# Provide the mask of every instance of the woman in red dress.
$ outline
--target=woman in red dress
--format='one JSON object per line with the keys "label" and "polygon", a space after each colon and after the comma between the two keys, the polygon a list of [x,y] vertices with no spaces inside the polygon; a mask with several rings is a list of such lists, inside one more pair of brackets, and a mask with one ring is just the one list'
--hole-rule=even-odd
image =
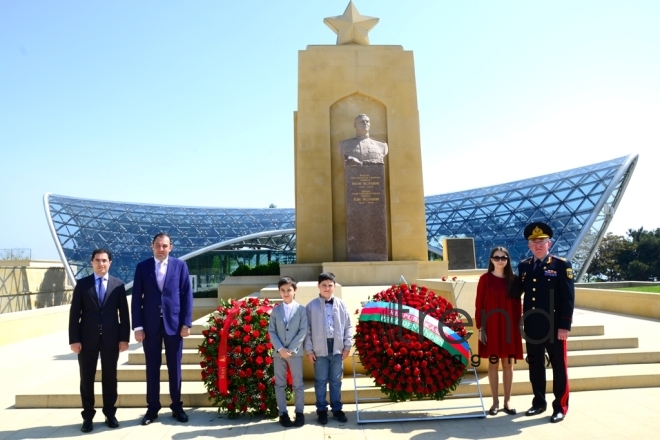
{"label": "woman in red dress", "polygon": [[498,389],[499,385],[498,364],[502,364],[504,398],[503,411],[510,415],[516,414],[516,410],[510,407],[510,403],[513,375],[513,366],[516,360],[523,360],[522,341],[519,325],[522,312],[521,305],[519,283],[513,272],[508,251],[503,247],[496,247],[491,251],[488,272],[480,277],[477,288],[476,307],[476,325],[479,332],[479,342],[478,353],[482,361],[488,360],[488,376],[493,402],[488,414],[495,415],[499,412]]}

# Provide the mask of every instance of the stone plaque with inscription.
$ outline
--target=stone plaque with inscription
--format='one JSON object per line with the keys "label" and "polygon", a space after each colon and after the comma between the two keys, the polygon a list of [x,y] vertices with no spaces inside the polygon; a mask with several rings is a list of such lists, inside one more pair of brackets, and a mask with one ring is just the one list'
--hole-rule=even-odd
{"label": "stone plaque with inscription", "polygon": [[474,238],[447,238],[443,240],[443,257],[448,263],[448,270],[457,270],[476,269],[476,260],[474,242]]}
{"label": "stone plaque with inscription", "polygon": [[346,166],[345,170],[346,188],[346,218],[347,240],[347,261],[388,261],[386,202],[385,179],[385,168],[383,164],[366,165],[360,166]]}

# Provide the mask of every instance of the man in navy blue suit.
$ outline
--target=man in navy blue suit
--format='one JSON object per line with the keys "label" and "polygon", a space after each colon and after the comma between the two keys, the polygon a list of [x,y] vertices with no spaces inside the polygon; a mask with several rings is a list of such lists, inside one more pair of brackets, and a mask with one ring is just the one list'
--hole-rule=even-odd
{"label": "man in navy blue suit", "polygon": [[192,325],[192,314],[193,298],[188,269],[184,261],[169,256],[172,249],[171,239],[167,233],[158,233],[152,241],[153,257],[138,263],[135,272],[132,299],[132,312],[133,328],[137,342],[142,342],[146,361],[147,391],[147,411],[142,420],[142,425],[148,425],[156,419],[161,408],[160,399],[160,375],[162,348],[164,343],[169,382],[172,416],[180,422],[188,422],[188,417],[183,409],[181,398],[181,367],[183,338],[189,336]]}
{"label": "man in navy blue suit", "polygon": [[95,393],[94,384],[99,354],[101,358],[103,409],[106,424],[112,429],[120,426],[116,418],[117,384],[117,364],[120,351],[127,351],[130,334],[129,311],[124,282],[108,274],[112,261],[111,252],[105,249],[97,249],[93,251],[91,260],[94,273],[77,281],[73,293],[69,318],[69,341],[71,350],[78,355],[80,375],[80,390],[83,409],[82,413],[83,421],[81,431],[86,433],[93,430],[92,420],[95,414]]}

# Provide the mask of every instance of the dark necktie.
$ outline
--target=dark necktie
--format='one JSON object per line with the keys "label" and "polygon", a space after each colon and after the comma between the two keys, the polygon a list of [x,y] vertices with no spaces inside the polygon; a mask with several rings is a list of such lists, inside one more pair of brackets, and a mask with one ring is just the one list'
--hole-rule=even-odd
{"label": "dark necktie", "polygon": [[538,270],[541,266],[542,264],[542,260],[536,260],[535,262],[534,271]]}
{"label": "dark necktie", "polygon": [[98,292],[99,304],[102,305],[104,300],[105,294],[105,289],[103,283],[103,278],[98,278],[99,284],[98,288]]}

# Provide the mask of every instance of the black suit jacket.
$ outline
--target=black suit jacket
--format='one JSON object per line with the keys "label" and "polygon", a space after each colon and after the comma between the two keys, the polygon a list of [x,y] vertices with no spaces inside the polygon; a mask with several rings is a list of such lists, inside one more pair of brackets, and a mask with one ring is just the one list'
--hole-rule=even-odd
{"label": "black suit jacket", "polygon": [[94,275],[90,275],[78,281],[74,289],[69,316],[69,344],[82,343],[82,349],[98,348],[100,334],[104,349],[117,349],[120,341],[129,342],[130,330],[129,312],[124,282],[112,276],[108,276],[107,288],[103,306],[99,304]]}

